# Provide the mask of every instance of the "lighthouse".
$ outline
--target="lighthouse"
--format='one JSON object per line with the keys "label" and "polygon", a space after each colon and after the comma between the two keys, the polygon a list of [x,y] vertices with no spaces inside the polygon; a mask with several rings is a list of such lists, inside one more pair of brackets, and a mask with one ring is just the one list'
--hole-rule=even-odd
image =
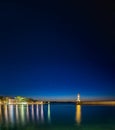
{"label": "lighthouse", "polygon": [[78,104],[80,101],[80,94],[78,92],[77,99]]}

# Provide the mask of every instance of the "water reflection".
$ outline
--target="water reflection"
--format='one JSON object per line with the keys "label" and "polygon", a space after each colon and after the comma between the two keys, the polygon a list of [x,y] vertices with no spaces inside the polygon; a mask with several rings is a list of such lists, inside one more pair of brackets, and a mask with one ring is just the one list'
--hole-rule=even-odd
{"label": "water reflection", "polygon": [[19,121],[19,113],[18,106],[17,104],[15,109],[16,117],[16,122],[18,125]]}
{"label": "water reflection", "polygon": [[43,124],[44,120],[44,115],[43,108],[43,104],[41,104],[41,121]]}
{"label": "water reflection", "polygon": [[39,106],[37,104],[36,109],[36,118],[38,122],[39,120]]}
{"label": "water reflection", "polygon": [[76,105],[76,123],[79,124],[81,123],[81,105]]}
{"label": "water reflection", "polygon": [[34,105],[32,105],[31,108],[32,120],[34,123]]}
{"label": "water reflection", "polygon": [[2,109],[1,111],[2,107],[1,109],[2,106],[0,104],[0,124],[2,121]]}
{"label": "water reflection", "polygon": [[[0,123],[3,124],[5,123],[6,124],[10,126],[16,126],[16,125],[20,127],[21,126],[26,126],[28,124],[32,123],[39,124],[50,123],[52,122],[53,124],[53,119],[56,120],[53,118],[52,120],[51,115],[51,107],[49,102],[47,105],[47,106],[42,104],[38,105],[4,105],[0,106]],[[79,125],[81,122],[81,105],[76,105],[75,108],[76,106],[75,119],[77,124]],[[53,105],[52,107],[54,107]],[[53,109],[52,110],[53,112]]]}
{"label": "water reflection", "polygon": [[43,104],[39,105],[0,105],[0,125],[3,124],[5,124],[7,126],[11,126],[13,127],[15,125],[23,126],[32,121],[33,122],[37,122],[37,123],[39,122],[44,123],[44,109]]}
{"label": "water reflection", "polygon": [[29,122],[29,118],[30,120],[29,115],[29,105],[27,105],[26,110],[26,116],[27,122]]}
{"label": "water reflection", "polygon": [[21,105],[20,107],[20,111],[21,123],[23,126],[25,123],[25,112],[24,105]]}
{"label": "water reflection", "polygon": [[50,109],[50,103],[48,103],[48,122],[50,123],[51,122],[51,118]]}
{"label": "water reflection", "polygon": [[[8,106],[9,110],[8,109],[9,117],[9,122],[13,127],[14,123],[14,106],[12,105],[10,105]],[[7,116],[8,118],[8,113]]]}

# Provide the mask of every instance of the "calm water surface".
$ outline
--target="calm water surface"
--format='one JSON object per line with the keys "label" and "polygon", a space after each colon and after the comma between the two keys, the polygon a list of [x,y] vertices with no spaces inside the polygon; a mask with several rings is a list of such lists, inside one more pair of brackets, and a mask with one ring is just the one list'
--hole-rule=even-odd
{"label": "calm water surface", "polygon": [[115,130],[115,107],[113,106],[83,106],[72,104],[47,104],[43,105],[0,105],[0,130]]}

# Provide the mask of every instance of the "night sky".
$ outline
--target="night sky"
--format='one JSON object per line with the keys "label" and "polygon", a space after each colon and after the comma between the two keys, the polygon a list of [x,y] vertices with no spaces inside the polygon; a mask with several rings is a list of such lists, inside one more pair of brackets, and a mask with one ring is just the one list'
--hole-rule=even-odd
{"label": "night sky", "polygon": [[113,47],[111,41],[111,19],[108,10],[108,3],[104,3],[99,0],[89,1],[60,1],[54,1],[44,0],[39,2],[33,1],[2,2],[0,2],[0,95],[14,96],[18,95],[37,98],[56,99],[74,99],[79,91],[82,98],[115,98],[115,63],[113,53]]}

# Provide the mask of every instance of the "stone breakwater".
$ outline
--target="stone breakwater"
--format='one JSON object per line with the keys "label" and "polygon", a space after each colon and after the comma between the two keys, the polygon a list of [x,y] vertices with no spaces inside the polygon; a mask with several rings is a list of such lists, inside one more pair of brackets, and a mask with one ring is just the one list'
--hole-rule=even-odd
{"label": "stone breakwater", "polygon": [[115,106],[115,101],[82,101],[78,104],[85,105],[111,105]]}

